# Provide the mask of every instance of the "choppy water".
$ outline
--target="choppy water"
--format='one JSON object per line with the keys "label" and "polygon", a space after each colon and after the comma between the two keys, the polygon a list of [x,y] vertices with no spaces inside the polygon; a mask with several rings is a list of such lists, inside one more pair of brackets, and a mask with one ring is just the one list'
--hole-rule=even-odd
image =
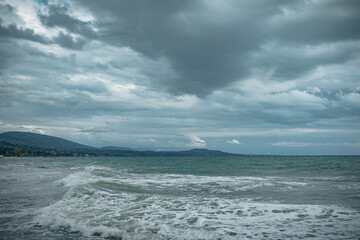
{"label": "choppy water", "polygon": [[141,158],[8,158],[0,159],[0,239],[267,239],[357,239],[360,235],[360,156],[302,157],[246,156],[240,157],[195,158],[155,158],[151,157]]}

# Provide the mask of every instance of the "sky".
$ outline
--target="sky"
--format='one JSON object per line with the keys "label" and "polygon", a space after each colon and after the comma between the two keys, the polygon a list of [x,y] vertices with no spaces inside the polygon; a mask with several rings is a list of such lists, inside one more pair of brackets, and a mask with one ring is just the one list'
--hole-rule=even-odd
{"label": "sky", "polygon": [[269,0],[198,0],[190,1],[178,0],[162,1],[134,0],[130,1],[116,0],[99,1],[95,0],[0,0],[0,132],[23,131],[52,135],[92,146],[116,146],[158,150],[182,150],[196,148],[205,148],[245,154],[360,154],[360,0],[299,0],[291,1]]}

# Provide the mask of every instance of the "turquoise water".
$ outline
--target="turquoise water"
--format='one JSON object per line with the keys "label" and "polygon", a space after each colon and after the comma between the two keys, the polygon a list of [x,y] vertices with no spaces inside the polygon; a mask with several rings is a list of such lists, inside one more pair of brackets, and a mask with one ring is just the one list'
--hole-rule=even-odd
{"label": "turquoise water", "polygon": [[357,239],[360,233],[360,156],[240,156],[239,157],[193,158],[162,157],[126,158],[6,158],[0,159],[0,239],[290,239]]}

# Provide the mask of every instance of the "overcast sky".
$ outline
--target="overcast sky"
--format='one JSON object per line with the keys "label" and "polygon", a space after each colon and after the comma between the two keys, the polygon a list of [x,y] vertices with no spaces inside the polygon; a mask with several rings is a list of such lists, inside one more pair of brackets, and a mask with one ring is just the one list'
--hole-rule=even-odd
{"label": "overcast sky", "polygon": [[216,149],[236,153],[271,154],[360,154],[360,0],[302,0],[294,1],[272,0],[172,0],[168,1],[152,0],[106,0],[50,1],[0,0],[0,131],[28,131],[53,135],[93,146],[119,146],[163,150],[180,150],[194,148]]}

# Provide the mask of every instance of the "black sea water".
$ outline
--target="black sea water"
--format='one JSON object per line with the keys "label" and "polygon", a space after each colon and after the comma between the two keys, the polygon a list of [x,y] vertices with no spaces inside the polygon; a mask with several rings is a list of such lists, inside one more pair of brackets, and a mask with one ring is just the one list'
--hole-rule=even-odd
{"label": "black sea water", "polygon": [[237,157],[175,157],[113,158],[6,158],[0,159],[0,239],[309,239],[357,239],[360,235],[360,156],[239,156]]}

